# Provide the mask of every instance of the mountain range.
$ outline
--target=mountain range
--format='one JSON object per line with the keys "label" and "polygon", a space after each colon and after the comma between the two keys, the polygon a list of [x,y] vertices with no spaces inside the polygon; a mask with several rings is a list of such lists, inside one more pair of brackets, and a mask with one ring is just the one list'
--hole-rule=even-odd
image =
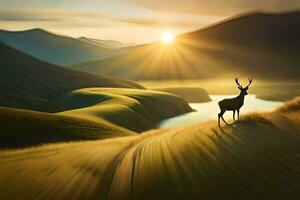
{"label": "mountain range", "polygon": [[121,48],[130,47],[136,46],[136,44],[132,43],[123,43],[118,41],[112,40],[103,40],[91,38],[83,37],[79,37],[78,40],[92,44],[101,46],[101,47],[109,49],[117,49]]}
{"label": "mountain range", "polygon": [[284,13],[266,13],[256,12],[248,13],[230,18],[205,28],[177,36],[176,41],[168,45],[159,42],[141,46],[118,56],[101,60],[81,63],[73,66],[76,69],[98,74],[105,74],[117,76],[125,78],[146,80],[151,79],[190,79],[205,78],[232,77],[238,75],[251,75],[257,78],[268,79],[296,79],[300,77],[300,62],[299,58],[300,50],[300,11],[295,11]]}
{"label": "mountain range", "polygon": [[[58,35],[42,29],[30,29],[32,30],[18,31],[10,31],[0,30],[0,41],[18,50],[42,60],[53,64],[62,65],[70,65],[78,63],[92,60],[108,58],[124,53],[130,49],[124,44],[116,42],[108,41],[102,41],[102,42],[89,39],[78,38],[78,39],[65,36]],[[112,44],[114,48],[111,48]]]}
{"label": "mountain range", "polygon": [[133,82],[112,77],[95,75],[66,68],[44,62],[10,47],[0,42],[0,105],[10,107],[27,109],[39,111],[57,112],[61,110],[59,106],[53,103],[56,98],[63,94],[80,88],[94,87],[141,88],[143,87]]}

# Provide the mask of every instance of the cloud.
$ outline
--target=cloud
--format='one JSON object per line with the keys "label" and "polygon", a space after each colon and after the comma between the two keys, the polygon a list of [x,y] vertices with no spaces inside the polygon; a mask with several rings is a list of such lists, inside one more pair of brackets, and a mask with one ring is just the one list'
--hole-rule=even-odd
{"label": "cloud", "polygon": [[219,20],[215,18],[210,16],[182,16],[178,15],[174,16],[170,15],[168,16],[163,17],[141,18],[127,18],[119,19],[119,22],[142,26],[157,27],[167,26],[172,27],[195,27],[199,26],[203,24],[207,24],[209,22],[214,22]]}
{"label": "cloud", "polygon": [[165,0],[161,1],[155,0],[125,0],[126,2],[147,8],[152,10],[168,12],[169,13],[195,14],[202,15],[212,15],[227,16],[246,11],[256,10],[277,11],[284,11],[294,9],[300,7],[299,0],[263,0],[227,0],[226,2],[223,0]]}
{"label": "cloud", "polygon": [[2,9],[4,8],[0,9],[0,21],[60,21],[60,19],[56,16],[57,17],[52,16],[48,16],[40,12],[34,11],[36,12],[32,12],[28,10],[14,9]]}
{"label": "cloud", "polygon": [[65,28],[70,27],[92,27],[101,26],[101,27],[130,25],[134,26],[155,27],[169,26],[172,27],[196,27],[202,24],[207,24],[207,21],[217,21],[214,19],[210,19],[210,16],[203,16],[199,17],[183,15],[179,14],[173,14],[161,12],[155,12],[150,15],[142,16],[137,16],[133,15],[127,16],[117,16],[111,13],[89,12],[70,11],[66,11],[58,9],[38,8],[0,8],[0,21],[9,23],[12,22],[33,22],[37,23],[39,22],[54,23],[58,27],[64,26]]}
{"label": "cloud", "polygon": [[138,25],[145,26],[162,26],[166,25],[173,26],[187,26],[194,25],[194,23],[190,23],[185,21],[181,21],[165,20],[160,20],[148,18],[149,19],[137,18],[130,18],[126,19],[122,19],[118,21],[125,23]]}
{"label": "cloud", "polygon": [[37,8],[0,8],[0,21],[45,21],[49,22],[50,21],[65,21],[77,19],[93,19],[97,20],[101,19],[105,19],[108,17],[102,14],[90,12],[70,12],[59,10],[46,9],[42,8],[41,9]]}

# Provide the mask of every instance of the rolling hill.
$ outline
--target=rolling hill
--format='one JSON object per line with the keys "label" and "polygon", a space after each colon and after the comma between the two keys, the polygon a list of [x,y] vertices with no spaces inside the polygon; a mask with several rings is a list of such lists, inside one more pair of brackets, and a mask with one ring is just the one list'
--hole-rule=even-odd
{"label": "rolling hill", "polygon": [[180,97],[169,93],[147,90],[116,88],[84,88],[67,93],[56,99],[54,102],[66,111],[58,113],[60,115],[76,117],[96,122],[105,120],[121,127],[123,127],[136,132],[141,132],[155,127],[161,120],[192,111],[188,104]]}
{"label": "rolling hill", "polygon": [[[2,139],[5,141],[2,146],[6,143],[12,146],[17,145],[19,141],[21,146],[26,146],[26,141],[27,135],[33,134],[33,142],[28,142],[28,145],[46,142],[65,141],[83,139],[97,139],[101,138],[125,135],[135,131],[140,132],[154,128],[159,121],[170,117],[192,111],[186,102],[178,96],[167,93],[147,90],[142,86],[134,82],[106,76],[99,76],[62,67],[46,63],[0,43],[0,106],[3,106],[1,118],[5,118],[2,129],[4,135]],[[58,114],[43,113],[14,110],[3,107],[20,108],[29,110],[58,113]],[[17,138],[18,135],[24,139]],[[83,135],[79,135],[81,130]],[[87,133],[86,138],[83,134]],[[24,119],[24,123],[20,122]],[[111,132],[119,132],[114,134]]]}
{"label": "rolling hill", "polygon": [[76,89],[90,87],[114,87],[137,88],[143,88],[142,86],[130,81],[104,76],[99,76],[73,70],[46,63],[16,50],[4,44],[0,43],[0,105],[10,107],[53,112],[62,111],[59,107],[53,103],[53,100],[64,93],[72,91]]}
{"label": "rolling hill", "polygon": [[0,148],[14,148],[27,147],[49,143],[65,142],[83,140],[92,140],[131,135],[154,128],[161,120],[188,112],[193,111],[186,102],[177,96],[171,94],[146,90],[117,88],[84,88],[67,93],[54,100],[52,103],[61,108],[65,112],[55,113],[38,112],[20,109],[9,108],[0,106]]}
{"label": "rolling hill", "polygon": [[51,143],[75,141],[92,140],[123,136],[134,135],[134,132],[128,130],[115,125],[104,120],[99,119],[97,123],[86,119],[82,119],[69,116],[64,116],[55,114],[31,111],[27,110],[0,107],[0,149],[13,148],[27,147]]}
{"label": "rolling hill", "polygon": [[216,121],[173,129],[166,129],[154,130],[135,136],[109,139],[100,141],[58,144],[16,151],[0,151],[0,183],[1,199],[41,199],[48,200],[57,199],[92,200],[96,199],[125,200],[133,199],[138,200],[151,200],[156,199],[175,200],[214,199],[299,199],[300,181],[300,156],[300,119],[299,106],[300,98],[290,102],[278,110],[270,113],[259,113],[242,116],[241,121],[232,126],[223,127],[218,130]]}
{"label": "rolling hill", "polygon": [[176,39],[175,43],[168,45],[157,43],[141,46],[121,55],[115,57],[102,60],[82,63],[73,66],[74,68],[93,73],[113,75],[125,78],[142,80],[179,79],[188,79],[229,77],[233,77],[237,75],[252,75],[257,78],[266,79],[298,79],[300,76],[300,61],[298,58],[300,51],[300,11],[296,11],[285,13],[249,13],[233,17],[203,29],[180,35]]}
{"label": "rolling hill", "polygon": [[61,65],[65,66],[87,61],[112,57],[123,53],[129,50],[128,48],[117,48],[113,49],[103,45],[103,46],[90,42],[79,39],[72,38],[64,36],[57,35],[41,29],[31,29],[33,30],[17,31],[10,31],[0,30],[0,41],[12,47],[32,56],[53,64]]}

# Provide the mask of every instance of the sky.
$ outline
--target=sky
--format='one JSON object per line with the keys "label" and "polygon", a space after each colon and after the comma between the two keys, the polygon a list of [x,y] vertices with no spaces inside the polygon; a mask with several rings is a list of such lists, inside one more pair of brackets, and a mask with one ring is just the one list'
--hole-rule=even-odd
{"label": "sky", "polygon": [[145,43],[159,40],[164,32],[168,31],[177,34],[202,28],[210,24],[234,15],[246,12],[255,11],[278,12],[299,9],[300,5],[299,0],[225,0],[185,0],[83,0],[0,0],[0,29],[13,30],[20,30],[36,28],[42,28],[58,34],[68,35],[74,37],[79,37],[83,36],[92,38],[117,40],[126,43]]}

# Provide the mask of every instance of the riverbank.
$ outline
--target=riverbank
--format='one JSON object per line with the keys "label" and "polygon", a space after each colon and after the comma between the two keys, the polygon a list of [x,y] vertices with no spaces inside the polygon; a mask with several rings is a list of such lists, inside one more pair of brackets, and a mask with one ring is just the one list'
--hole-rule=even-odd
{"label": "riverbank", "polygon": [[[162,121],[158,126],[160,128],[171,128],[189,125],[192,124],[204,122],[217,119],[217,113],[220,112],[218,104],[219,101],[226,98],[231,98],[235,96],[229,95],[209,95],[212,100],[211,102],[203,103],[192,103],[188,104],[196,111],[194,112],[188,113],[170,118]],[[266,112],[274,110],[283,104],[283,102],[277,101],[268,101],[259,99],[254,95],[247,95],[245,98],[244,105],[241,109],[241,114],[253,112]],[[228,111],[223,115],[227,121],[232,121],[232,111]]]}

